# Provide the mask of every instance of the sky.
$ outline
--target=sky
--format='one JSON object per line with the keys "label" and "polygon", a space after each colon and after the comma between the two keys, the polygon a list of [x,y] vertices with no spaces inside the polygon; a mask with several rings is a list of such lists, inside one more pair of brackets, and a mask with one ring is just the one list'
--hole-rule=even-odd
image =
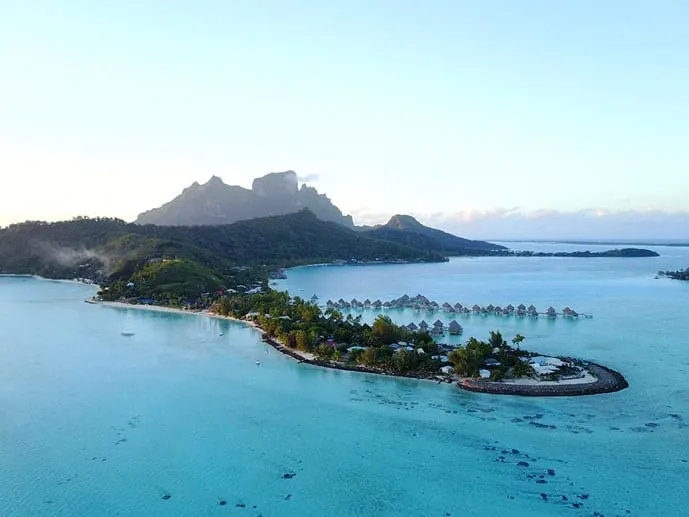
{"label": "sky", "polygon": [[689,1],[493,0],[202,1],[56,1],[0,0],[0,226],[28,219],[60,220],[79,215],[108,215],[133,220],[138,213],[168,201],[193,182],[219,175],[226,183],[250,186],[253,177],[291,168],[361,224],[382,222],[394,213],[407,213],[473,237],[540,237],[547,232],[594,237],[623,231],[636,238],[669,232],[666,238],[689,238]]}

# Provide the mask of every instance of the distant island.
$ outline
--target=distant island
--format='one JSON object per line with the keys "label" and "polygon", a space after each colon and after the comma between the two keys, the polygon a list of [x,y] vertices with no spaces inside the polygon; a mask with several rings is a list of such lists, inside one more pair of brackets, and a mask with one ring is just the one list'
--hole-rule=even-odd
{"label": "distant island", "polygon": [[679,280],[685,280],[683,281],[689,280],[689,268],[684,270],[672,271],[659,271],[658,274],[660,276],[665,276],[672,279]]}
{"label": "distant island", "polygon": [[598,252],[584,251],[562,252],[545,252],[523,251],[516,251],[512,253],[517,256],[542,257],[564,257],[587,258],[599,258],[603,257],[612,258],[635,258],[656,257],[661,256],[656,252],[651,250],[640,248],[623,248]]}

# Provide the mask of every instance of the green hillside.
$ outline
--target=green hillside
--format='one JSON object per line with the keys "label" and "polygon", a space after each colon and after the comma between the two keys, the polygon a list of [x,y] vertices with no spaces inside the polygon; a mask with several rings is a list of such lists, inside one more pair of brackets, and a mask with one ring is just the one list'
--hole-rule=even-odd
{"label": "green hillside", "polygon": [[374,239],[334,223],[321,221],[311,211],[305,210],[297,213],[242,221],[231,225],[183,227],[128,224],[118,219],[98,218],[83,218],[57,223],[29,222],[12,225],[0,231],[0,273],[35,274],[52,278],[87,278],[110,287],[110,297],[120,296],[189,297],[205,292],[251,285],[265,280],[270,269],[295,265],[336,261],[446,261],[442,255],[416,248]]}

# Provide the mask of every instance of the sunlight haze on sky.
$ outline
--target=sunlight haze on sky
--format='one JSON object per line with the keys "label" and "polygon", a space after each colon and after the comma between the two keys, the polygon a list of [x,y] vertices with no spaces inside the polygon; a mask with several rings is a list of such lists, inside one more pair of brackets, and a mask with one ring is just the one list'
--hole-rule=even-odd
{"label": "sunlight haze on sky", "polygon": [[138,213],[172,199],[190,184],[218,174],[226,183],[249,187],[253,178],[274,171],[293,169],[359,223],[382,222],[393,213],[410,213],[471,234],[472,220],[499,215],[587,211],[622,212],[635,216],[652,211],[662,227],[663,214],[688,223],[689,167],[689,1],[356,1],[117,1],[0,1],[0,225],[27,219],[61,219],[79,215],[107,215],[133,220]]}

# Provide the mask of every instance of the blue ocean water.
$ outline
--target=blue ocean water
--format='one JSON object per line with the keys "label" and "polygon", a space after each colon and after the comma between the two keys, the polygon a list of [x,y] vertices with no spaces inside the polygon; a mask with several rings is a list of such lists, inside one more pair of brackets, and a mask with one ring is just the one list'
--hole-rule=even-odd
{"label": "blue ocean water", "polygon": [[[353,267],[313,267],[291,270],[279,286],[303,297],[381,299],[421,293],[437,301],[571,307],[595,317],[573,322],[471,316],[460,320],[466,335],[484,336],[492,329],[526,335],[525,347],[547,353],[566,353],[602,362],[624,373],[632,386],[616,394],[571,398],[537,399],[470,394],[447,385],[322,369],[299,364],[264,346],[252,329],[225,320],[97,306],[82,303],[94,290],[86,285],[21,278],[0,277],[0,515],[245,515],[249,516],[396,515],[432,516],[461,515],[686,515],[683,495],[689,485],[689,325],[686,315],[689,284],[654,277],[656,271],[689,266],[688,248],[656,248],[662,256],[654,259],[458,258],[444,264]],[[411,311],[387,311],[398,322],[436,318]]]}

